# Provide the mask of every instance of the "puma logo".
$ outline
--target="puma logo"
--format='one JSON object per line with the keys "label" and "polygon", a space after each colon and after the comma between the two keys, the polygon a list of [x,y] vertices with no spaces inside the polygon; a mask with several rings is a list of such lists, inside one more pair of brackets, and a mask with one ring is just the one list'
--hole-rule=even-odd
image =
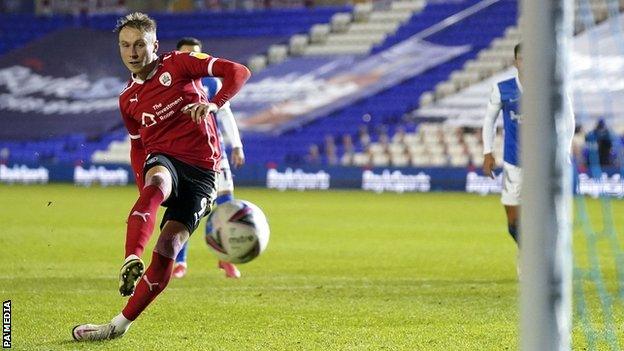
{"label": "puma logo", "polygon": [[150,214],[149,212],[143,213],[135,210],[131,215],[132,216],[137,215],[135,216],[139,216],[145,221],[143,222],[147,222],[147,216],[151,215]]}
{"label": "puma logo", "polygon": [[128,101],[130,102],[138,102],[138,94],[135,94],[135,96]]}
{"label": "puma logo", "polygon": [[153,287],[159,285],[159,283],[150,283],[146,275],[143,275],[143,279],[147,284],[150,291],[153,291]]}

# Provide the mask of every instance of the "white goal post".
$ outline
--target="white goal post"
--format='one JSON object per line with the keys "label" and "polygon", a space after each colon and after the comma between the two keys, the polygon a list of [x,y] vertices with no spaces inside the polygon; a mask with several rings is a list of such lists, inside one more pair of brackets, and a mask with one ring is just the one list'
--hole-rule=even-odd
{"label": "white goal post", "polygon": [[572,48],[571,43],[573,32],[573,0],[521,0],[521,26],[523,62],[524,66],[523,81],[521,140],[521,158],[523,173],[521,223],[521,250],[520,343],[522,351],[559,351],[570,350],[572,312],[572,270],[571,209],[572,193],[571,166],[568,160],[568,151],[563,135],[557,135],[557,125],[561,127],[569,74],[568,63]]}

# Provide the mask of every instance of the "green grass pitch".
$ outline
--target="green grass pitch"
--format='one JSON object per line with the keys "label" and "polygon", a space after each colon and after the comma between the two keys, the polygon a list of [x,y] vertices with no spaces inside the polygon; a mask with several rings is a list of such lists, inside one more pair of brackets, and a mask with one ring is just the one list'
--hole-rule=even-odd
{"label": "green grass pitch", "polygon": [[[376,194],[353,191],[312,192],[280,192],[261,189],[237,189],[237,197],[257,203],[266,213],[273,231],[267,251],[255,261],[239,266],[244,277],[238,281],[225,279],[203,241],[203,223],[191,239],[188,276],[180,280],[175,279],[121,339],[95,343],[77,343],[71,340],[71,328],[78,323],[105,323],[120,311],[126,300],[117,293],[117,275],[123,259],[126,216],[136,197],[135,187],[85,188],[68,185],[28,186],[0,186],[0,298],[12,300],[13,349],[24,350],[517,350],[518,320],[516,262],[517,249],[506,232],[504,212],[497,197],[450,193],[412,194]],[[610,290],[615,284],[614,266],[605,266],[604,271]],[[581,326],[575,323],[574,344],[584,345]],[[614,312],[622,345],[622,308]],[[588,306],[598,307],[598,298],[589,293]],[[615,201],[614,213],[624,213],[624,203]],[[616,216],[617,231],[624,232],[624,220]],[[149,261],[156,234],[144,256]],[[598,212],[598,202],[591,202],[592,211]]]}

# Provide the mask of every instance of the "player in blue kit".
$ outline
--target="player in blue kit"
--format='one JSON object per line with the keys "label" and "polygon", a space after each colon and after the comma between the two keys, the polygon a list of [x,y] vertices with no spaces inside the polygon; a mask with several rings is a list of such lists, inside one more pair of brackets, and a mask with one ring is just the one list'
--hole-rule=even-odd
{"label": "player in blue kit", "polygon": [[[493,144],[496,132],[496,121],[501,111],[503,116],[504,137],[503,168],[503,183],[501,201],[505,208],[508,225],[508,231],[516,243],[519,243],[519,233],[518,229],[521,183],[520,150],[520,125],[522,121],[522,115],[520,111],[520,101],[522,94],[522,61],[521,44],[517,44],[514,48],[514,64],[518,72],[517,76],[497,83],[493,86],[484,120],[482,135],[484,156],[483,171],[485,175],[494,178],[495,159],[493,155]],[[570,99],[566,98],[567,109],[565,119],[565,126],[563,131],[568,139],[568,146],[571,147],[575,124]]]}
{"label": "player in blue kit", "polygon": [[[222,150],[226,150],[223,144],[227,143],[232,147],[231,158],[233,165],[237,168],[243,165],[245,161],[245,157],[239,131],[234,118],[229,101],[216,112],[219,135],[223,143]],[[234,186],[230,167],[226,153],[222,151],[221,166],[220,172],[217,178],[217,197],[215,201],[217,206],[233,199],[233,194]],[[177,256],[173,272],[173,277],[177,278],[181,278],[185,276],[188,268],[187,261],[188,240]],[[195,38],[187,37],[180,40],[176,46],[177,50],[184,52],[201,52],[202,47],[201,41]],[[222,84],[219,79],[209,77],[203,79],[202,82],[207,91],[208,98],[216,95],[221,88]],[[235,265],[231,263],[223,261],[218,261],[218,267],[224,271],[227,278],[240,278],[241,274]]]}
{"label": "player in blue kit", "polygon": [[520,101],[522,86],[520,82],[522,74],[522,58],[520,50],[520,43],[514,49],[514,64],[518,71],[518,76],[499,82],[493,86],[487,109],[482,132],[484,157],[483,170],[484,174],[494,178],[495,159],[493,155],[493,143],[496,131],[496,121],[501,110],[503,111],[504,143],[503,186],[501,200],[506,212],[509,233],[517,244],[518,242],[518,229],[521,181],[521,175],[519,145]]}

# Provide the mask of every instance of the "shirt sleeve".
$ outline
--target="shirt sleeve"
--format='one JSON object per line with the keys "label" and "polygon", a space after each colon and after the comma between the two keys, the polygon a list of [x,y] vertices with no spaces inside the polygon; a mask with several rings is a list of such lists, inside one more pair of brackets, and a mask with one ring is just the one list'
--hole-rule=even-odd
{"label": "shirt sleeve", "polygon": [[219,59],[214,62],[214,64],[211,68],[211,73],[216,77],[222,77],[222,86],[216,95],[210,100],[218,106],[221,107],[235,95],[243,86],[250,77],[251,73],[248,68],[241,64],[223,59]]}
{"label": "shirt sleeve", "polygon": [[228,101],[222,108],[217,111],[217,116],[221,130],[230,144],[234,148],[242,148],[242,143],[239,132],[232,110]]}
{"label": "shirt sleeve", "polygon": [[482,131],[483,147],[483,154],[493,153],[493,145],[496,132],[496,121],[499,115],[502,105],[501,101],[500,92],[497,84],[494,84],[491,91],[490,98],[488,102],[484,119]]}
{"label": "shirt sleeve", "polygon": [[213,57],[204,53],[184,53],[176,52],[176,64],[180,67],[182,74],[191,79],[196,79],[209,76],[222,78],[222,87],[216,95],[209,100],[220,108],[238,92],[249,78],[251,74],[249,70],[243,65],[225,59]]}
{"label": "shirt sleeve", "polygon": [[209,76],[213,76],[212,71],[212,67],[217,59],[216,58],[204,53],[186,52],[176,52],[174,57],[176,65],[184,76],[190,79],[200,79]]}

